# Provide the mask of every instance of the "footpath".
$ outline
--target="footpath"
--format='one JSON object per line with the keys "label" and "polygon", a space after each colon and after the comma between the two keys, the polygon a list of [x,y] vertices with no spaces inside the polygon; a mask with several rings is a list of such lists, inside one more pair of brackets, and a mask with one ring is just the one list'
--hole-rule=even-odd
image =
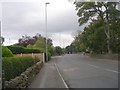
{"label": "footpath", "polygon": [[65,86],[60,76],[61,75],[59,75],[54,63],[54,58],[51,59],[51,60],[44,64],[42,68],[38,74],[35,78],[34,80],[28,88],[65,88]]}

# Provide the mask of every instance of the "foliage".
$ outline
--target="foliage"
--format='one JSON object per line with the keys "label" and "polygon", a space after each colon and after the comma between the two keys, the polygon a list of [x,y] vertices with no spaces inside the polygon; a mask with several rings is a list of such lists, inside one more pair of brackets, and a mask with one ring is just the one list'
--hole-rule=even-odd
{"label": "foliage", "polygon": [[[107,44],[106,39],[107,39],[105,34],[104,32],[102,20],[94,20],[94,21],[90,23],[87,27],[85,27],[83,32],[82,33],[78,33],[78,35],[76,35],[75,40],[71,43],[74,44],[75,44],[76,48],[80,51],[78,52],[84,51],[84,52],[88,51],[94,53],[107,53]],[[119,33],[120,35],[119,28],[120,30],[120,26],[116,28],[116,30],[111,31],[113,32],[112,36],[113,35],[111,38],[112,43],[111,46],[112,46],[111,48],[113,52],[114,53],[118,53],[118,51],[120,44],[119,46],[120,41],[117,40],[120,38]]]}
{"label": "foliage", "polygon": [[[39,37],[35,43],[34,45],[28,45],[27,48],[35,48],[41,50],[43,52],[45,52],[46,48],[46,39],[41,37]],[[51,41],[47,42],[47,44],[48,52],[52,53],[52,46],[51,42],[53,41]],[[48,38],[48,40],[49,40],[49,39]]]}
{"label": "foliage", "polygon": [[11,53],[16,54],[27,53],[25,54],[30,53],[40,53],[42,52],[38,49],[35,49],[27,48],[20,46],[6,46],[13,52]]}
{"label": "foliage", "polygon": [[16,77],[17,76],[18,76],[23,72],[29,67],[33,65],[35,63],[39,61],[39,59],[37,58],[33,59],[32,57],[11,57],[7,58],[9,57],[4,57],[2,61],[2,67],[4,71],[5,76],[5,80],[7,80],[7,81]]}
{"label": "foliage", "polygon": [[[27,48],[39,49],[41,51],[45,53],[46,53],[46,38],[45,38],[41,36],[37,38],[36,42],[32,45],[28,45]],[[52,40],[48,38],[47,41],[47,52],[49,53],[47,53],[49,57],[49,60],[50,58],[53,54],[53,47]]]}
{"label": "foliage", "polygon": [[27,45],[32,45],[36,42],[39,37],[41,37],[41,35],[39,34],[34,35],[36,36],[31,37],[26,35],[24,37],[23,35],[21,39],[20,37],[17,44],[14,45],[17,45],[27,47]]}
{"label": "foliage", "polygon": [[[28,46],[32,47],[37,41],[38,43],[38,40],[42,40],[41,43],[44,39],[45,42],[46,38],[42,36],[40,35],[42,34],[37,33],[36,35],[32,37],[30,36],[24,35],[26,36],[22,36],[22,38],[19,38],[18,43],[14,44],[14,46],[18,45],[16,46],[22,46],[27,47]],[[52,44],[52,40],[48,38],[47,41],[51,46]],[[45,46],[45,45],[44,44],[44,46]],[[38,49],[38,46],[37,47]]]}
{"label": "foliage", "polygon": [[[89,34],[94,33],[93,34],[88,37],[86,35],[85,38],[84,35],[85,34],[80,35],[82,36],[80,37],[84,37],[83,39],[84,40],[80,40],[84,42],[86,41],[86,43],[84,43],[84,44],[88,50],[90,47],[91,51],[97,52],[101,52],[101,50],[95,51],[95,48],[99,48],[103,49],[103,46],[106,48],[107,48],[107,52],[109,53],[116,52],[115,50],[114,52],[115,45],[111,45],[114,43],[112,42],[116,43],[116,39],[115,36],[117,35],[117,29],[118,31],[117,24],[118,26],[120,26],[120,24],[118,25],[118,22],[120,22],[120,12],[116,7],[117,7],[118,2],[75,2],[76,8],[77,12],[78,10],[77,15],[79,16],[79,20],[78,21],[80,26],[84,24],[85,23],[86,23],[91,20],[93,23],[94,24],[97,24],[95,23],[94,22],[102,22],[102,24],[100,24],[99,28],[95,25],[93,26],[92,24],[88,26],[87,29],[90,29],[90,30],[83,29],[86,30]],[[93,32],[89,33],[92,28],[92,31],[94,31],[96,32],[95,33]],[[99,37],[100,35],[98,34],[102,34],[101,38]],[[94,29],[94,28],[97,28],[96,30],[98,31],[96,31]],[[85,31],[82,33],[88,34],[85,32]],[[103,39],[102,37],[103,35],[104,36],[104,40]],[[102,40],[103,40],[103,42],[101,42]],[[96,42],[98,44],[95,44]],[[93,48],[92,48],[93,46],[95,47]],[[98,21],[93,21],[96,20]],[[116,33],[116,35],[114,34]],[[97,45],[95,46],[93,45]],[[101,44],[102,46],[100,46]],[[106,51],[106,49],[104,50]]]}
{"label": "foliage", "polygon": [[[12,49],[13,53],[17,54],[18,53],[35,53],[33,52],[37,53],[42,52],[46,52],[46,38],[42,36],[40,35],[42,34],[37,33],[36,35],[32,37],[30,36],[24,35],[26,36],[22,36],[22,38],[21,38],[17,41],[19,42],[13,45],[11,45],[16,47],[16,49]],[[47,51],[49,55],[49,56],[53,55],[53,47],[52,40],[49,38],[47,38]],[[18,47],[18,46],[22,46],[22,47]],[[23,47],[27,47],[25,48],[21,48]]]}
{"label": "foliage", "polygon": [[2,57],[12,57],[13,55],[11,51],[12,50],[9,50],[6,46],[2,46]]}
{"label": "foliage", "polygon": [[55,55],[59,55],[63,54],[63,50],[60,46],[56,46],[55,48],[54,46],[54,53]]}
{"label": "foliage", "polygon": [[66,54],[72,53],[72,49],[71,46],[67,46],[65,49],[65,53],[68,53]]}
{"label": "foliage", "polygon": [[[41,51],[45,51],[45,40],[42,38],[38,38],[34,45],[31,45],[31,48],[35,48],[41,50]],[[28,45],[27,47],[29,47]]]}

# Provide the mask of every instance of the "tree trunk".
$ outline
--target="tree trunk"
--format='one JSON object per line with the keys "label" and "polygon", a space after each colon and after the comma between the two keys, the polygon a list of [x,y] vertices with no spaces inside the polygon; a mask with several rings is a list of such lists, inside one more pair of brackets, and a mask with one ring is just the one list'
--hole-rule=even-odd
{"label": "tree trunk", "polygon": [[107,38],[107,44],[108,54],[111,54],[112,52],[111,48],[110,45],[111,47],[110,42],[111,40]]}
{"label": "tree trunk", "polygon": [[104,30],[107,37],[107,46],[108,54],[111,54],[112,53],[111,44],[111,38],[109,25],[108,20],[107,20],[105,24],[105,26]]}

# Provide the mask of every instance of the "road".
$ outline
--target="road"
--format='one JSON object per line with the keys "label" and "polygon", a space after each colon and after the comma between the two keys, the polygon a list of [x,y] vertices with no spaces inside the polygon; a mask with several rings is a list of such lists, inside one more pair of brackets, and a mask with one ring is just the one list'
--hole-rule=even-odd
{"label": "road", "polygon": [[53,59],[44,65],[44,66],[33,82],[30,86],[30,88],[63,88],[67,87],[72,88],[118,88],[118,62],[113,60],[107,60],[91,58],[88,56],[86,56],[78,54],[65,54],[67,55],[60,56],[56,56],[52,58]]}

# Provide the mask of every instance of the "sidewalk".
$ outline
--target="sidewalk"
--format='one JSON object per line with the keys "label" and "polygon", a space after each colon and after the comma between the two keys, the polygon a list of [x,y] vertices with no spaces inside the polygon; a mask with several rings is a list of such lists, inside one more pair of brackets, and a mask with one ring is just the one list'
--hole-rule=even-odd
{"label": "sidewalk", "polygon": [[29,88],[65,88],[65,87],[56,69],[54,63],[54,59],[51,60],[43,65],[43,66],[40,72],[35,78],[31,85],[30,84]]}

